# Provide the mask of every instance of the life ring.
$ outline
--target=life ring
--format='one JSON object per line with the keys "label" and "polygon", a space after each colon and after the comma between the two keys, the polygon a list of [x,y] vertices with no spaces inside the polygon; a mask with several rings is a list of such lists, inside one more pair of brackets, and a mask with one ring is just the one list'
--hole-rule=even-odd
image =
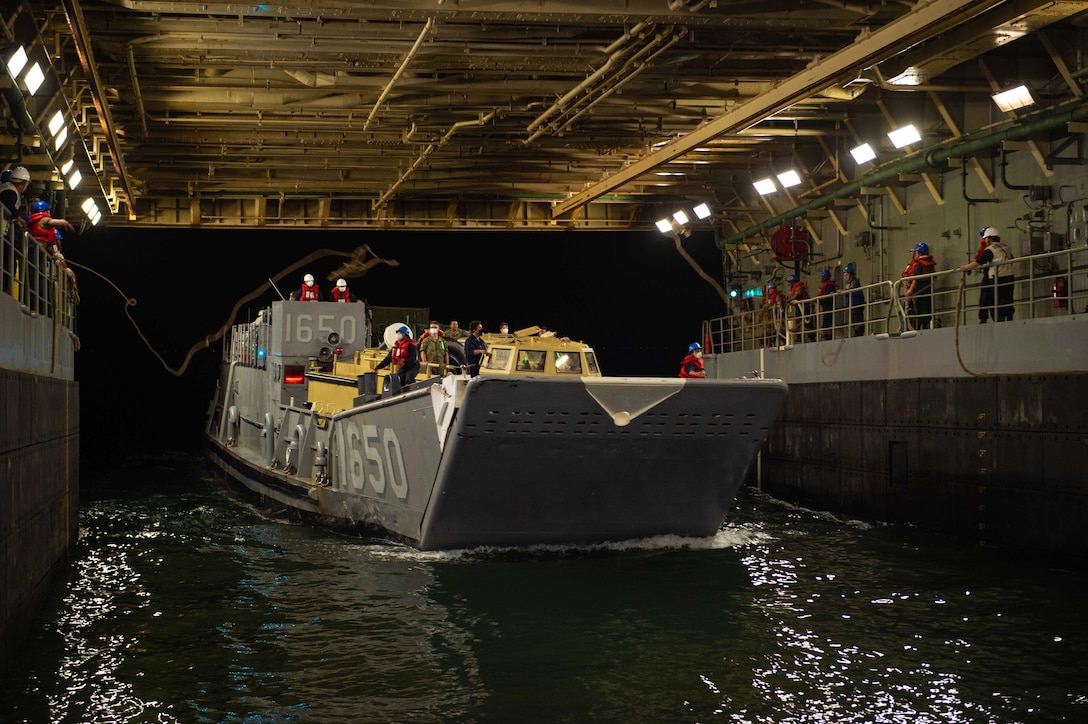
{"label": "life ring", "polygon": [[444,339],[445,344],[449,355],[451,367],[463,367],[466,363],[466,354],[463,346],[460,342],[448,339]]}

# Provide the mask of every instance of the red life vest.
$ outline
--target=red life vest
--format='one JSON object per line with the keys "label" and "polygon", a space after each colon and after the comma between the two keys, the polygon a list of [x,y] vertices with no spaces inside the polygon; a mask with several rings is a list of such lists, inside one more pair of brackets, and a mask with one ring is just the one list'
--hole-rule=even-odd
{"label": "red life vest", "polygon": [[818,290],[818,296],[828,295],[833,293],[838,289],[834,280],[829,279],[822,282]]}
{"label": "red life vest", "polygon": [[316,284],[309,286],[303,284],[298,293],[298,301],[319,301],[319,290]]}
{"label": "red life vest", "polygon": [[339,287],[334,287],[331,293],[331,298],[333,302],[339,302],[346,303],[351,302],[351,291],[345,288],[342,293]]}
{"label": "red life vest", "polygon": [[809,295],[807,289],[807,285],[802,281],[797,281],[792,284],[790,291],[791,300],[795,301],[808,299]]}
{"label": "red life vest", "polygon": [[913,262],[916,264],[915,275],[928,274],[935,272],[936,261],[930,256],[921,256]]}
{"label": "red life vest", "polygon": [[402,365],[408,360],[409,356],[408,348],[412,343],[408,336],[395,342],[391,352],[391,363],[398,365]]}
{"label": "red life vest", "polygon": [[689,373],[686,370],[688,365],[693,363],[695,368],[693,372],[704,372],[704,363],[702,359],[690,354],[685,357],[681,364],[679,375],[680,378],[692,378],[697,376]]}
{"label": "red life vest", "polygon": [[50,211],[42,211],[31,215],[27,220],[27,229],[36,240],[48,247],[52,247],[59,242],[56,228],[48,228],[39,223],[45,218],[51,218]]}

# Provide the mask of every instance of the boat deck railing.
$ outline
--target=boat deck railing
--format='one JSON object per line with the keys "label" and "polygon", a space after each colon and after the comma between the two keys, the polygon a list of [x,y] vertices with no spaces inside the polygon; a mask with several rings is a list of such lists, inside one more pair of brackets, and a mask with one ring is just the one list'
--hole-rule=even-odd
{"label": "boat deck railing", "polygon": [[74,278],[55,262],[45,247],[13,221],[6,208],[0,208],[0,292],[17,300],[26,312],[54,319],[66,328],[75,333],[76,309],[78,297]]}
{"label": "boat deck railing", "polygon": [[[980,288],[987,283],[981,267],[965,274],[954,269],[865,285],[858,290],[840,290],[837,294],[797,301],[781,306],[746,309],[738,304],[732,314],[703,322],[703,339],[708,353],[722,353],[770,347],[778,347],[864,335],[899,334],[913,330],[978,323],[982,312]],[[1012,318],[1016,320],[1044,319],[1088,312],[1088,245],[1022,257],[1003,263],[1012,270]],[[924,314],[913,300],[904,294],[913,280],[930,281],[931,314]],[[991,323],[998,318],[999,299],[997,293],[986,309]],[[855,292],[864,293],[864,304],[855,304]]]}
{"label": "boat deck railing", "polygon": [[236,363],[240,366],[265,369],[267,364],[267,353],[271,336],[271,306],[260,311],[253,322],[232,325],[228,344],[224,346],[224,361],[228,363]]}

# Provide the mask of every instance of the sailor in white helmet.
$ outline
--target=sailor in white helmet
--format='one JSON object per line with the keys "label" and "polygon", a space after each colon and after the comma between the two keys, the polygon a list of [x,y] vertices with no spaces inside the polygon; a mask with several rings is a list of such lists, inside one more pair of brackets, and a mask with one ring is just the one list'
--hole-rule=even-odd
{"label": "sailor in white helmet", "polygon": [[11,170],[9,179],[0,185],[0,202],[12,218],[17,218],[22,212],[22,196],[28,185],[31,177],[27,169],[22,166],[18,166]]}
{"label": "sailor in white helmet", "polygon": [[[981,325],[987,322],[987,317],[991,317],[998,321],[1012,321],[1014,312],[1013,302],[1015,277],[1012,264],[1008,263],[1014,259],[1014,255],[1006,244],[1002,242],[997,227],[987,226],[980,231],[980,248],[973,261],[960,267],[958,271],[965,272],[980,266],[984,266],[984,278],[980,289],[979,312],[979,321]],[[996,297],[996,310],[994,305]]]}
{"label": "sailor in white helmet", "polygon": [[360,301],[350,290],[345,279],[339,277],[331,293],[331,301],[336,302],[349,303],[356,303]]}
{"label": "sailor in white helmet", "polygon": [[293,299],[299,301],[323,301],[322,293],[316,284],[312,274],[307,273],[304,277],[303,283],[299,290],[292,294]]}

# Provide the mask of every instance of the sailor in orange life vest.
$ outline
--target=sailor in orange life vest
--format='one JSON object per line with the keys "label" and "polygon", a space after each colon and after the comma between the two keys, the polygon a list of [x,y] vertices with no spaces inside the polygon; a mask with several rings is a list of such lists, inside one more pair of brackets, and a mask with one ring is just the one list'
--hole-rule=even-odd
{"label": "sailor in orange life vest", "polygon": [[419,351],[411,339],[410,330],[407,326],[403,325],[396,330],[396,341],[384,359],[376,365],[375,369],[383,369],[392,363],[402,387],[414,383],[420,367]]}
{"label": "sailor in orange life vest", "polygon": [[360,301],[349,289],[345,279],[339,278],[331,293],[331,301],[345,303],[357,303]]}
{"label": "sailor in orange life vest", "polygon": [[65,219],[55,219],[51,217],[51,207],[45,200],[37,200],[32,206],[32,214],[28,217],[26,227],[33,237],[47,249],[54,260],[64,266],[59,244],[61,237],[57,229],[75,233],[75,228]]}
{"label": "sailor in orange life vest", "polygon": [[679,377],[682,378],[705,378],[706,374],[702,357],[702,349],[701,344],[697,342],[693,342],[688,349],[688,354],[682,362]]}
{"label": "sailor in orange life vest", "polygon": [[303,283],[299,290],[291,294],[292,300],[303,301],[324,301],[319,287],[315,284],[313,275],[308,273],[304,277]]}

